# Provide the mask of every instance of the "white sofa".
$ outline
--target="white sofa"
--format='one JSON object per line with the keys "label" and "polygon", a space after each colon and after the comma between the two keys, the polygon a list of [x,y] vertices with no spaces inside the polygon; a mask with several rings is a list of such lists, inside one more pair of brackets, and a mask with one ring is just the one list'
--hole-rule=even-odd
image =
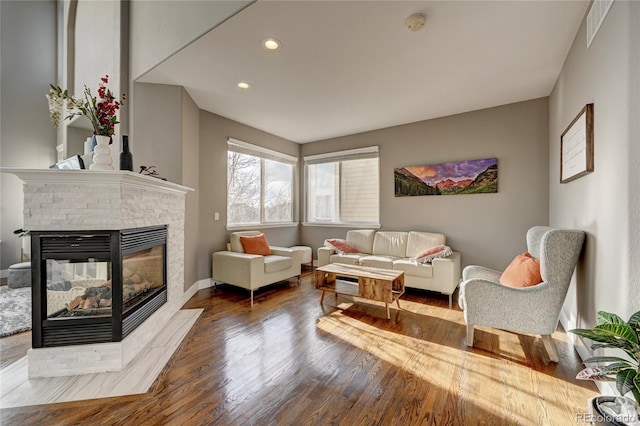
{"label": "white sofa", "polygon": [[322,266],[332,263],[340,263],[404,271],[405,287],[415,288],[433,291],[448,295],[450,309],[452,304],[452,295],[460,282],[461,254],[455,251],[448,257],[435,259],[430,263],[419,263],[412,260],[414,256],[423,250],[437,245],[446,244],[446,238],[443,234],[417,231],[401,232],[366,230],[351,230],[347,232],[346,239],[358,248],[359,253],[339,253],[331,247],[319,247],[318,252],[318,266]]}
{"label": "white sofa", "polygon": [[249,254],[245,253],[240,239],[241,235],[253,236],[261,233],[258,231],[244,231],[231,233],[230,238],[226,251],[213,252],[212,257],[212,279],[217,282],[221,282],[248,289],[251,293],[251,306],[253,306],[253,292],[262,287],[291,278],[296,276],[299,284],[301,271],[301,252],[294,248],[270,246],[272,254],[267,256]]}

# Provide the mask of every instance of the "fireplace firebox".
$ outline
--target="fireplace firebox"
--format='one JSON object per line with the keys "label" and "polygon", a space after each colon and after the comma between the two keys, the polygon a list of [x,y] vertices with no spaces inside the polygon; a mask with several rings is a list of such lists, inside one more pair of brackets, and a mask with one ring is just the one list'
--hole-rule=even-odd
{"label": "fireplace firebox", "polygon": [[167,225],[120,230],[94,231],[31,231],[32,257],[33,321],[32,342],[33,348],[37,348],[108,342],[120,342],[167,301]]}

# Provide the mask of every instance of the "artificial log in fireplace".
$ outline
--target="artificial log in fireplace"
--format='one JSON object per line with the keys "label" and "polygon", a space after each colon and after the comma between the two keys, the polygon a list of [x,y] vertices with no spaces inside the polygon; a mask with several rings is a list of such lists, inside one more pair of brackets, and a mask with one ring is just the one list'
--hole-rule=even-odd
{"label": "artificial log in fireplace", "polygon": [[33,315],[32,343],[34,348],[121,341],[167,301],[166,264],[167,225],[120,230],[96,231],[31,231],[32,257]]}

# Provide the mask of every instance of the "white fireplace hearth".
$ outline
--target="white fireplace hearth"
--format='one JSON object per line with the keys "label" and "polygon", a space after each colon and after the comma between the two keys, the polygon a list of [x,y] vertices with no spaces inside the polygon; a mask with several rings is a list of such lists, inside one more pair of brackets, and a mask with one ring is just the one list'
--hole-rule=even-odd
{"label": "white fireplace hearth", "polygon": [[124,369],[166,325],[183,304],[184,288],[184,230],[186,193],[194,189],[152,177],[125,171],[110,171],[23,169],[1,168],[0,172],[14,174],[24,182],[24,229],[35,231],[116,230],[161,225],[168,225],[167,246],[167,302],[120,342],[116,342],[31,349],[28,353],[28,378],[51,377],[118,371]]}

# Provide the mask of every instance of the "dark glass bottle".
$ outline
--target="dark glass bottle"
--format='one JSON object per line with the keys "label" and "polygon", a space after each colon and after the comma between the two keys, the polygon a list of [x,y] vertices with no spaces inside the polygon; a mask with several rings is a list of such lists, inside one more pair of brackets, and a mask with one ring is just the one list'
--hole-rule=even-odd
{"label": "dark glass bottle", "polygon": [[120,170],[133,171],[133,165],[132,154],[129,149],[128,136],[123,134],[122,139],[122,152],[120,153],[120,157],[119,166]]}

